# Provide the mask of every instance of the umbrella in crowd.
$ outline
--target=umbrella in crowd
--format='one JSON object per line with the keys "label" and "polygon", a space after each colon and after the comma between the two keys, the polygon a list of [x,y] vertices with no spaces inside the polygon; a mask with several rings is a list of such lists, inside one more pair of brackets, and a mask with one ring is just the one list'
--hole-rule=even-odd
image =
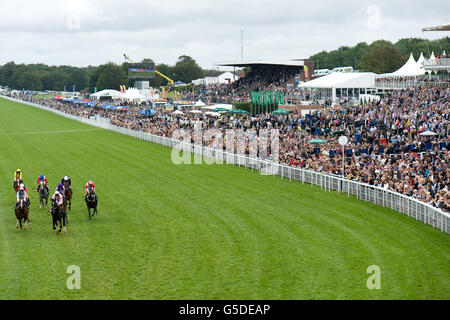
{"label": "umbrella in crowd", "polygon": [[291,112],[290,111],[285,109],[279,108],[275,110],[270,113],[275,114],[287,115]]}
{"label": "umbrella in crowd", "polygon": [[230,110],[229,109],[218,107],[220,108],[216,108],[212,110],[215,112],[219,112],[222,111],[226,112],[230,112]]}
{"label": "umbrella in crowd", "polygon": [[230,113],[237,114],[248,114],[249,112],[244,110],[238,109],[231,109],[233,110],[229,111]]}
{"label": "umbrella in crowd", "polygon": [[437,134],[429,130],[427,130],[423,132],[418,135],[425,136],[436,136]]}
{"label": "umbrella in crowd", "polygon": [[308,142],[314,144],[320,144],[328,142],[319,138],[315,138],[313,139],[312,139]]}

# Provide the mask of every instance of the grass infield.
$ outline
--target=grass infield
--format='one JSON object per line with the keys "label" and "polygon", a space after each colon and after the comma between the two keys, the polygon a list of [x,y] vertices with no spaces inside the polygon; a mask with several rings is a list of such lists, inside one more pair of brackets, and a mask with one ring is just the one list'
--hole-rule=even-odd
{"label": "grass infield", "polygon": [[[79,123],[42,110],[0,98],[0,299],[450,299],[450,236],[392,210],[334,192],[322,191],[317,187],[270,176],[262,176],[256,171],[228,165],[174,165],[171,160],[171,149]],[[64,175],[70,175],[74,192],[67,234],[56,234],[52,229],[51,218],[46,209],[39,209],[35,182],[40,173],[48,176],[51,192]],[[12,186],[13,172],[18,168],[22,169],[32,202],[30,210],[32,230],[17,231],[14,210],[15,196]],[[83,196],[85,183],[89,180],[95,181],[99,198],[99,215],[89,222]],[[66,288],[67,267],[75,264],[81,269],[81,290],[70,290]],[[369,290],[365,284],[369,276],[366,272],[369,265],[378,265],[381,270],[381,290]]]}

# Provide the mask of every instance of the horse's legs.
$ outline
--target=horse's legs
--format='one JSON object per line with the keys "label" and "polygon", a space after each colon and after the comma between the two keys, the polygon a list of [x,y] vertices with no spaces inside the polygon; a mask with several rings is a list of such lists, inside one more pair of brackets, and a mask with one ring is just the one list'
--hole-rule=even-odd
{"label": "horse's legs", "polygon": [[31,221],[29,217],[29,215],[26,216],[26,217],[28,224],[30,228],[31,230],[32,228]]}
{"label": "horse's legs", "polygon": [[16,219],[16,227],[18,230],[19,226],[19,219]]}
{"label": "horse's legs", "polygon": [[88,207],[89,220],[93,219],[91,217],[91,209],[92,208]]}

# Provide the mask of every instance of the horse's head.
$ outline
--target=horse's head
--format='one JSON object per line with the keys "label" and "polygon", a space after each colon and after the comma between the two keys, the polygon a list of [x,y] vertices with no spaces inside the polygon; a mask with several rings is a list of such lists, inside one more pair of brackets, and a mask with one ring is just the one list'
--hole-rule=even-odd
{"label": "horse's head", "polygon": [[94,187],[89,187],[88,200],[90,201],[94,201],[96,196],[94,191],[93,188]]}
{"label": "horse's head", "polygon": [[21,192],[19,194],[19,203],[18,207],[21,209],[23,209],[24,205],[24,194],[25,193]]}

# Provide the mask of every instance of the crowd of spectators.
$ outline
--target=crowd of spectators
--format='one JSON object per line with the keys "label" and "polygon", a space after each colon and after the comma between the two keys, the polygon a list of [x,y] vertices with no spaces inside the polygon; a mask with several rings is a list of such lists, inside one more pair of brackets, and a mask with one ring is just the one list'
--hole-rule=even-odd
{"label": "crowd of spectators", "polygon": [[[171,111],[157,110],[155,115],[147,117],[140,114],[141,109],[137,107],[125,111],[113,111],[83,106],[48,98],[44,99],[26,95],[23,99],[44,105],[67,113],[88,117],[96,115],[110,119],[111,124],[170,138],[176,129],[188,129],[193,133],[194,125],[201,122],[204,129],[212,128],[222,130],[225,136],[225,129],[278,129],[280,142],[279,162],[288,165],[330,174],[343,175],[349,179],[396,191],[420,200],[450,213],[450,156],[448,152],[450,145],[450,103],[447,99],[450,93],[450,87],[415,87],[409,89],[397,91],[384,98],[362,106],[354,106],[338,105],[326,108],[304,116],[300,114],[281,115],[263,114],[255,116],[247,115],[235,116],[224,114],[219,118],[186,112],[182,115],[173,115]],[[350,140],[343,153],[337,139],[343,134]],[[319,145],[311,143],[311,139],[319,137],[327,142]],[[436,136],[424,136],[419,133],[431,130]],[[341,170],[344,155],[345,169]]]}
{"label": "crowd of spectators", "polygon": [[283,67],[278,66],[276,67],[265,66],[264,68],[258,67],[253,67],[251,71],[244,77],[242,77],[233,83],[227,84],[204,84],[196,87],[196,96],[190,91],[180,92],[181,99],[188,100],[192,100],[196,97],[208,104],[219,103],[226,103],[250,101],[252,91],[275,91],[287,93],[290,89],[286,86],[286,82],[292,79],[299,70],[289,66]]}

